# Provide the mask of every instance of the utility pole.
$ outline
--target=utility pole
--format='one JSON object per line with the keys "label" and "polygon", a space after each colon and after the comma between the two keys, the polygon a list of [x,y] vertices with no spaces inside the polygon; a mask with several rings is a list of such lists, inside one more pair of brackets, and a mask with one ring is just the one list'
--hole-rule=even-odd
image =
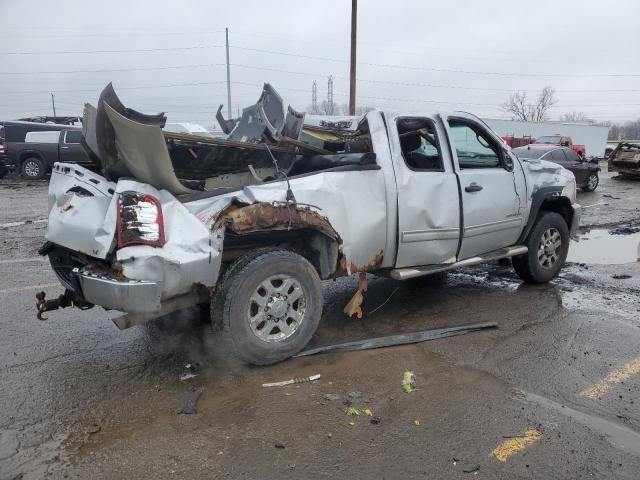
{"label": "utility pole", "polygon": [[231,95],[230,73],[229,52],[229,41],[228,28],[225,28],[226,46],[226,63],[227,85],[227,91],[228,113],[228,118],[232,119]]}
{"label": "utility pole", "polygon": [[55,93],[51,92],[52,105],[53,109],[54,122],[56,122],[56,114],[55,103],[54,94]]}
{"label": "utility pole", "polygon": [[328,85],[327,98],[328,108],[329,112],[324,112],[329,115],[333,115],[334,113],[333,92],[333,80],[332,76],[328,76]]}
{"label": "utility pole", "polygon": [[350,68],[350,89],[349,112],[350,115],[355,115],[356,105],[356,49],[357,27],[357,0],[352,0],[351,30],[351,45]]}
{"label": "utility pole", "polygon": [[311,109],[313,114],[317,114],[318,112],[317,97],[317,83],[314,79],[312,86],[312,105]]}

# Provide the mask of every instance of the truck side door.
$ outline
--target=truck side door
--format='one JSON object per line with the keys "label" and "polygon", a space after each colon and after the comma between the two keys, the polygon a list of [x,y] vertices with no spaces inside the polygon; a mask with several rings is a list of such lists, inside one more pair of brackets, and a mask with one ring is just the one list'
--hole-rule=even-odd
{"label": "truck side door", "polygon": [[518,161],[503,145],[498,137],[489,130],[481,121],[470,115],[458,114],[447,117],[446,125],[459,178],[462,192],[463,224],[463,238],[458,261],[515,244],[523,228],[523,213],[525,209],[525,185],[524,174]]}
{"label": "truck side door", "polygon": [[59,161],[62,162],[85,164],[90,163],[90,160],[80,142],[81,138],[82,132],[78,130],[63,130],[61,134],[59,146]]}
{"label": "truck side door", "polygon": [[398,246],[395,267],[401,267],[451,263],[455,262],[460,238],[460,202],[458,185],[451,158],[447,148],[446,133],[441,123],[434,116],[418,116],[414,117],[394,117],[386,120],[397,186],[398,202]]}

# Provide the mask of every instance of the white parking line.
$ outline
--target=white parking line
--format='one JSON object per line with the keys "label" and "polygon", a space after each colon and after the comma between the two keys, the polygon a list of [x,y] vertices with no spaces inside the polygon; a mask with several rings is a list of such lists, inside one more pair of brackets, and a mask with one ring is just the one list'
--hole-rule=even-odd
{"label": "white parking line", "polygon": [[37,220],[31,220],[15,222],[11,222],[2,224],[0,224],[0,228],[5,227],[13,227],[27,224],[38,223],[47,223],[49,219],[39,219]]}

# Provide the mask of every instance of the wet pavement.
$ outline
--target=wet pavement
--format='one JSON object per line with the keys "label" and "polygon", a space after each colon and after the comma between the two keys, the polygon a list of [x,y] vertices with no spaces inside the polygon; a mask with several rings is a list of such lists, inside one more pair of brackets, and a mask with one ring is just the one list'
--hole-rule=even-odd
{"label": "wet pavement", "polygon": [[[32,184],[16,179],[0,180],[0,392],[0,479],[75,478],[464,478],[640,478],[640,324],[638,236],[608,234],[614,226],[640,226],[640,182],[615,179],[605,172],[596,193],[579,193],[579,202],[585,206],[583,240],[572,247],[571,262],[551,285],[522,285],[508,264],[496,263],[405,283],[371,276],[362,320],[347,319],[341,311],[358,284],[355,278],[325,283],[325,314],[312,345],[495,320],[500,328],[419,344],[361,352],[331,353],[295,359],[271,367],[253,368],[230,359],[210,331],[192,315],[185,314],[121,332],[109,321],[115,315],[101,309],[52,311],[47,322],[35,320],[35,293],[43,288],[51,296],[62,291],[47,263],[36,255],[46,228],[46,182]],[[262,388],[262,383],[320,374],[320,380],[284,387]],[[369,408],[381,423],[372,425],[368,416],[346,416],[344,407]],[[416,373],[417,390],[405,394],[400,384],[405,370]],[[190,399],[198,413],[179,413]],[[187,363],[201,366],[198,371],[184,370]],[[179,380],[183,373],[196,373],[191,379]]]}

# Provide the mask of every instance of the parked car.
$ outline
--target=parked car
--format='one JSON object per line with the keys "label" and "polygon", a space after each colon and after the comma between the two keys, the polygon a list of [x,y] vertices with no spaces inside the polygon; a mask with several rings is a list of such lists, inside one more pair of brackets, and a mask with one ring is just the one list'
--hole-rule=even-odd
{"label": "parked car", "polygon": [[522,162],[482,120],[468,113],[386,114],[375,110],[355,120],[358,128],[321,127],[326,142],[322,148],[287,139],[298,138],[303,116],[293,112],[287,122],[281,101],[267,84],[260,99],[234,126],[247,141],[199,138],[189,149],[212,143],[211,165],[224,169],[212,186],[199,191],[187,187],[174,173],[161,118],[132,111],[103,91],[97,109],[87,105],[84,138],[104,166],[104,177],[72,164],[56,163],[50,183],[47,241],[39,253],[47,256],[66,293],[52,300],[38,293],[38,313],[64,306],[87,308],[97,305],[127,313],[114,321],[121,329],[197,304],[210,305],[211,319],[235,353],[252,364],[263,365],[281,361],[301,351],[314,333],[322,316],[323,294],[321,280],[368,272],[405,280],[511,256],[515,271],[525,282],[544,283],[555,277],[563,266],[580,218],[574,175],[560,165],[543,160]]}
{"label": "parked car", "polygon": [[640,176],[640,143],[624,142],[620,142],[617,146],[611,153],[608,158],[608,170],[611,172],[617,172],[623,175],[636,177]]}
{"label": "parked car", "polygon": [[583,158],[585,158],[586,154],[586,149],[585,145],[574,144],[571,137],[557,134],[555,135],[542,136],[536,139],[530,144],[533,146],[547,146],[552,145],[570,148]]}
{"label": "parked car", "polygon": [[0,123],[0,178],[3,178],[7,174],[9,170],[8,166],[9,162],[5,154],[6,152],[7,146],[5,142],[4,135],[4,127]]}
{"label": "parked car", "polygon": [[514,148],[525,146],[532,143],[535,140],[530,136],[523,136],[507,135],[502,137],[505,142],[509,147]]}
{"label": "parked car", "polygon": [[599,183],[599,176],[598,172],[601,170],[597,163],[588,162],[574,151],[568,148],[550,145],[545,147],[540,146],[532,148],[529,146],[516,148],[512,150],[520,159],[525,161],[536,160],[544,160],[554,162],[571,171],[575,176],[577,186],[581,188],[586,192],[590,192],[595,190]]}
{"label": "parked car", "polygon": [[60,161],[68,163],[74,163],[90,167],[95,165],[81,144],[82,132],[81,127],[71,127],[63,125],[15,121],[16,122],[3,122],[5,141],[4,146],[5,166],[9,169],[15,169],[19,171],[26,177],[32,179],[41,179],[50,171],[54,163]]}

